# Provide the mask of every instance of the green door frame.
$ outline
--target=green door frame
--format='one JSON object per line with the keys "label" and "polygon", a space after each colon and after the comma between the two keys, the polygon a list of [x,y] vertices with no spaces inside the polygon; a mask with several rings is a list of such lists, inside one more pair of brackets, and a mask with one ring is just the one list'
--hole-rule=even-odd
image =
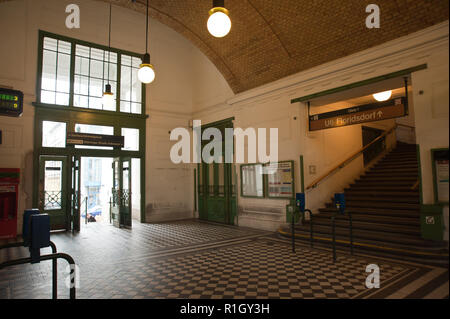
{"label": "green door frame", "polygon": [[[141,171],[141,222],[145,222],[145,195],[146,133],[146,92],[145,85],[141,84],[141,114],[119,112],[121,79],[120,54],[142,58],[141,54],[105,46],[44,31],[39,30],[38,43],[38,57],[36,83],[36,102],[32,103],[35,107],[33,167],[33,204],[36,208],[38,204],[39,174],[39,159],[40,155],[57,156],[66,156],[69,160],[71,156],[88,157],[127,157],[140,159]],[[118,54],[116,105],[116,111],[110,111],[73,107],[74,87],[75,51],[76,44],[104,50],[109,50]],[[42,147],[42,121],[66,122],[66,137],[68,132],[73,132],[76,124],[100,125],[105,126],[113,126],[115,136],[121,136],[121,128],[132,128],[139,129],[139,151],[125,151],[116,147],[112,150],[77,149],[73,146],[67,146],[63,148],[52,148]],[[44,36],[71,43],[72,48],[71,55],[69,106],[45,104],[41,103],[41,86]],[[67,165],[68,187],[71,187],[71,165]],[[70,211],[67,211],[67,216],[70,216]],[[69,204],[66,209],[70,210]]]}
{"label": "green door frame", "polygon": [[[222,222],[228,224],[233,224],[237,209],[236,205],[237,201],[236,185],[233,185],[233,179],[236,184],[233,168],[235,166],[230,163],[223,163],[223,193],[222,197],[219,187],[219,164],[214,162],[210,164],[204,163],[202,159],[202,163],[198,164],[197,169],[198,182],[197,191],[199,218],[201,219]],[[223,140],[225,136],[224,132],[226,128],[233,128],[233,118],[227,119],[212,123],[202,126],[202,134],[205,129],[212,127],[218,128],[222,133]],[[220,203],[223,203],[223,211],[224,213],[223,220],[219,220],[211,215],[212,210],[220,211]],[[210,169],[209,165],[213,165],[213,185],[209,185],[210,177]],[[225,143],[222,144],[223,159],[225,159]],[[202,144],[202,152],[204,145],[210,142],[205,140]]]}

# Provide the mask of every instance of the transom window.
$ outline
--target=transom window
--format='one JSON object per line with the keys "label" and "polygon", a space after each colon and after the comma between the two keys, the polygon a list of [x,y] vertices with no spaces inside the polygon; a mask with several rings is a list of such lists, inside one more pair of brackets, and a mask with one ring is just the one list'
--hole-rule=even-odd
{"label": "transom window", "polygon": [[[139,54],[125,52],[115,49],[110,50],[99,45],[91,44],[73,39],[65,38],[61,39],[57,36],[42,32],[42,42],[40,50],[42,59],[40,67],[40,90],[38,94],[38,102],[42,104],[49,104],[63,106],[138,114],[143,114],[143,106],[142,99],[144,86],[138,79],[137,75],[141,59]],[[102,95],[108,80],[115,98],[115,104],[108,108],[102,104]]]}

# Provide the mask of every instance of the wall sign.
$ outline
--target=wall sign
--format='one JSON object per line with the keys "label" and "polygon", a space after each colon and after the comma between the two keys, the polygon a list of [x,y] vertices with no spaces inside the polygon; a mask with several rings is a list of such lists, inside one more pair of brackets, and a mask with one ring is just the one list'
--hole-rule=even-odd
{"label": "wall sign", "polygon": [[18,117],[22,115],[23,111],[23,93],[20,91],[10,89],[0,88],[0,115]]}
{"label": "wall sign", "polygon": [[323,113],[309,116],[309,130],[313,131],[358,124],[377,121],[399,117],[407,115],[406,99],[402,97],[383,102],[363,105],[331,112]]}
{"label": "wall sign", "polygon": [[124,147],[124,137],[122,136],[105,135],[95,134],[81,133],[73,132],[69,132],[67,136],[67,145],[78,145],[99,146],[120,147]]}
{"label": "wall sign", "polygon": [[294,165],[293,161],[285,161],[271,164],[264,166],[267,174],[268,192],[268,198],[294,198]]}
{"label": "wall sign", "polygon": [[432,149],[433,172],[435,196],[435,201],[439,203],[449,203],[449,149]]}

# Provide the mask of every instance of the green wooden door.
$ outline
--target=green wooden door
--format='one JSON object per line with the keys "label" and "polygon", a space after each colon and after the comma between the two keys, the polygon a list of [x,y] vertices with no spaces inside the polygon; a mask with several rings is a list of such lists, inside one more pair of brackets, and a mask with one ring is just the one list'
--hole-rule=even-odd
{"label": "green wooden door", "polygon": [[[199,219],[229,224],[234,224],[234,220],[236,215],[236,194],[234,169],[234,165],[230,163],[225,163],[225,128],[233,126],[231,121],[213,127],[217,128],[221,131],[223,139],[221,144],[222,154],[209,154],[210,158],[203,158],[202,163],[198,165],[198,197]],[[202,144],[202,152],[204,146],[209,142],[207,141]],[[209,163],[211,157],[214,161]]]}
{"label": "green wooden door", "polygon": [[71,229],[70,225],[71,221],[70,212],[67,208],[68,193],[67,190],[67,175],[68,171],[67,164],[67,156],[48,156],[42,155],[39,159],[39,190],[38,194],[39,198],[39,209],[41,213],[47,213],[50,217],[51,229],[56,230]]}
{"label": "green wooden door", "polygon": [[112,222],[114,226],[132,228],[132,218],[131,211],[132,213],[131,188],[131,158],[127,158],[117,157],[119,158],[114,158],[112,166],[113,172],[112,206],[111,208]]}

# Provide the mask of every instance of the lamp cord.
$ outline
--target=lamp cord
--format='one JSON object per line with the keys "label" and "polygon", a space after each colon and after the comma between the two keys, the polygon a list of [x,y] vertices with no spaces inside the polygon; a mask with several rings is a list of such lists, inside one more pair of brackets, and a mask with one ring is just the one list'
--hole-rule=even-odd
{"label": "lamp cord", "polygon": [[112,9],[112,5],[110,1],[109,20],[109,40],[108,44],[109,48],[108,53],[108,84],[110,84],[110,63],[111,45],[111,23]]}
{"label": "lamp cord", "polygon": [[149,0],[147,0],[146,13],[146,53],[148,53],[148,16],[149,4]]}

